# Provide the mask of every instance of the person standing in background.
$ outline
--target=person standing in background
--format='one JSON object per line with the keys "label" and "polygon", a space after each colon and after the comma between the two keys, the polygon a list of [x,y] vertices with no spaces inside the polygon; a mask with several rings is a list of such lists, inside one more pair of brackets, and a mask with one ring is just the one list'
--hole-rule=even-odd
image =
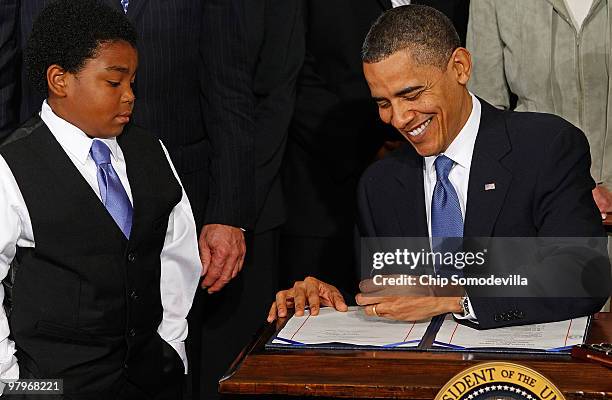
{"label": "person standing in background", "polygon": [[282,287],[288,286],[308,275],[314,275],[336,284],[348,292],[354,287],[353,231],[355,220],[356,189],[359,176],[377,154],[385,151],[383,144],[403,140],[394,130],[381,122],[363,75],[360,55],[362,42],[373,22],[386,10],[406,4],[422,4],[432,6],[445,14],[453,21],[463,43],[467,27],[469,0],[357,0],[304,1],[305,11],[306,39],[306,52],[304,64],[298,80],[296,107],[290,130],[283,170],[283,187],[286,198],[287,216],[281,239]]}
{"label": "person standing in background", "polygon": [[254,184],[255,220],[254,229],[246,235],[249,248],[245,269],[219,293],[211,297],[204,307],[203,344],[202,399],[218,399],[218,381],[261,326],[269,304],[278,289],[279,270],[278,259],[280,226],[284,220],[284,206],[279,174],[287,137],[287,130],[293,113],[295,98],[295,84],[304,56],[304,41],[302,7],[301,0],[208,0],[204,3],[203,38],[206,42],[202,49],[205,69],[211,77],[207,94],[211,100],[210,111],[207,115],[218,129],[230,135],[253,137],[255,150],[254,165],[243,166],[254,169]]}
{"label": "person standing in background", "polygon": [[557,114],[581,129],[586,135],[590,145],[591,173],[597,184],[592,194],[604,219],[612,210],[612,140],[610,128],[612,121],[612,90],[610,66],[612,60],[611,41],[611,23],[612,3],[606,0],[519,0],[510,2],[501,0],[473,0],[471,4],[467,38],[467,46],[474,58],[474,69],[469,89],[477,95],[499,108],[513,108],[518,111],[543,112]]}
{"label": "person standing in background", "polygon": [[[131,123],[144,128],[162,141],[168,150],[191,203],[199,236],[200,255],[203,263],[204,285],[211,294],[217,292],[242,269],[246,249],[243,229],[249,230],[254,227],[254,158],[252,130],[247,128],[243,119],[233,119],[235,129],[229,129],[218,121],[232,119],[234,105],[231,93],[250,82],[237,79],[224,81],[225,96],[214,95],[219,71],[208,69],[201,59],[201,51],[215,42],[206,36],[203,7],[208,1],[180,0],[155,1],[137,0],[102,0],[108,5],[125,13],[136,29],[138,36],[139,70],[133,87],[137,102]],[[0,142],[10,132],[40,110],[43,98],[27,82],[22,66],[21,54],[31,30],[33,21],[50,0],[0,0],[0,116]],[[200,378],[202,302],[209,301],[207,293],[201,290],[196,295],[189,319],[190,327],[188,346],[189,364],[193,376],[194,396],[197,396]],[[231,48],[218,48],[217,57],[222,60],[233,56]],[[219,346],[214,342],[207,342],[206,346]]]}

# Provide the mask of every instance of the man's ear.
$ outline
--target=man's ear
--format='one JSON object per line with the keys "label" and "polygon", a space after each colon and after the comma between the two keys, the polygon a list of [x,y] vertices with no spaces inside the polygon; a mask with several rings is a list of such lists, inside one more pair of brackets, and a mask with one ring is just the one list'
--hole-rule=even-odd
{"label": "man's ear", "polygon": [[60,65],[54,64],[49,66],[47,70],[47,83],[49,91],[55,96],[60,98],[66,97],[67,93],[68,86],[70,73],[66,72]]}
{"label": "man's ear", "polygon": [[458,83],[465,86],[470,79],[472,67],[471,56],[470,52],[466,48],[460,47],[455,49],[449,61]]}

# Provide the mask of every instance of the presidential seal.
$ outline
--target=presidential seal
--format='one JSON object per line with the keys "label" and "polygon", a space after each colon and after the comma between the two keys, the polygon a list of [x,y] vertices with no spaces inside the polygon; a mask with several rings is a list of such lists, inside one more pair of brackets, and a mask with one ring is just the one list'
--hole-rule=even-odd
{"label": "presidential seal", "polygon": [[476,365],[463,371],[452,378],[441,390],[434,400],[566,400],[561,392],[546,378],[534,370],[518,364],[502,362],[489,362]]}

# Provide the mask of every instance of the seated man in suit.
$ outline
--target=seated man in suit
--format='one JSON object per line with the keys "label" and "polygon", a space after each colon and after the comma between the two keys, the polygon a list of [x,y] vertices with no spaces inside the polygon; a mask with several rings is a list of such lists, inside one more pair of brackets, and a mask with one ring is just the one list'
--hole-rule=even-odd
{"label": "seated man in suit", "polygon": [[[583,133],[561,118],[546,114],[503,112],[476,98],[466,88],[472,68],[470,53],[460,46],[459,38],[450,21],[440,12],[426,6],[406,6],[388,11],[377,20],[366,37],[362,53],[364,73],[382,120],[393,126],[410,142],[388,157],[372,165],[362,176],[358,191],[358,228],[362,237],[528,237],[536,238],[557,237],[596,238],[605,236],[598,211],[591,195],[595,185],[589,173],[590,161],[588,144]],[[544,297],[540,298],[485,297],[468,286],[460,296],[413,296],[366,293],[371,285],[363,285],[355,300],[365,307],[366,314],[401,320],[417,320],[450,312],[467,323],[482,329],[567,319],[598,312],[610,290],[609,266],[593,269],[601,286],[597,296],[565,298]],[[295,307],[296,315],[302,315],[307,304],[315,316],[321,304],[342,311],[347,308],[344,298],[334,286],[310,277],[295,283],[293,288],[279,292],[268,316],[269,321],[286,316],[288,307]],[[545,288],[555,285],[554,279],[545,275],[536,284]],[[565,278],[566,269],[555,269],[556,278]]]}

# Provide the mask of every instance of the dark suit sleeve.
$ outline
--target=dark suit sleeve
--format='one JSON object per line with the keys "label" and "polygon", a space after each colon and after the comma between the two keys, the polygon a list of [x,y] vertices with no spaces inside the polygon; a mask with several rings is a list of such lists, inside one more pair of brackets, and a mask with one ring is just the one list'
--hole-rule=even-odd
{"label": "dark suit sleeve", "polygon": [[[603,294],[610,292],[610,266],[607,257],[605,233],[591,192],[595,185],[590,173],[590,160],[588,143],[583,133],[573,126],[568,126],[556,134],[543,150],[541,167],[534,196],[533,218],[540,238],[565,238],[552,241],[557,243],[577,241],[571,238],[599,238],[590,242],[593,249],[585,248],[549,249],[550,253],[529,273],[531,279],[538,281],[544,292],[540,298],[509,298],[473,297],[471,301],[479,323],[473,326],[480,329],[564,320],[593,314],[600,310],[608,297]],[[546,290],[570,293],[574,283],[581,283],[593,297],[580,297],[562,298],[546,295]],[[567,289],[558,289],[563,284],[567,285]],[[469,325],[468,321],[458,321]]]}
{"label": "dark suit sleeve", "polygon": [[371,100],[366,82],[361,69],[360,50],[362,41],[370,25],[369,16],[373,22],[382,10],[379,6],[364,3],[355,6],[350,15],[346,15],[344,20],[334,19],[330,16],[343,15],[341,2],[321,3],[303,0],[304,5],[306,48],[304,62],[299,78],[296,107],[291,130],[292,139],[314,159],[337,182],[341,184],[350,178],[356,178],[372,160],[385,139],[401,137],[380,121],[375,103]]}
{"label": "dark suit sleeve", "polygon": [[372,237],[377,236],[374,221],[372,214],[367,187],[367,183],[371,179],[365,175],[360,181],[357,190],[357,198],[358,208],[357,206],[358,213],[356,221],[356,246],[361,237]]}
{"label": "dark suit sleeve", "polygon": [[543,155],[543,166],[538,178],[534,212],[535,223],[538,228],[538,237],[600,237],[605,235],[600,216],[592,196],[592,191],[596,186],[590,174],[590,167],[591,161],[589,147],[586,137],[579,129],[572,126],[567,126],[558,133],[548,144]]}
{"label": "dark suit sleeve", "polygon": [[264,6],[260,23],[255,26],[253,18],[250,25],[254,34],[261,39],[253,44],[261,50],[254,56],[255,64],[255,79],[252,86],[257,99],[255,110],[255,140],[256,200],[257,229],[265,229],[277,226],[272,220],[279,224],[278,214],[282,206],[280,191],[280,170],[285,150],[289,125],[294,112],[296,91],[296,81],[303,64],[304,54],[304,24],[302,10],[302,2],[298,0],[270,0],[254,2],[242,0],[249,3],[250,8]]}
{"label": "dark suit sleeve", "polygon": [[400,139],[398,135],[380,121],[375,104],[367,97],[360,97],[349,99],[331,90],[330,86],[317,71],[317,59],[312,53],[307,51],[304,66],[301,73],[299,85],[299,96],[292,126],[292,134],[295,140],[325,167],[335,181],[341,182],[362,172],[364,168],[373,158],[385,139]]}
{"label": "dark suit sleeve", "polygon": [[202,39],[200,44],[202,60],[201,77],[203,114],[212,149],[210,171],[210,193],[205,218],[205,224],[218,223],[245,228],[254,228],[254,203],[253,199],[254,187],[254,94],[252,90],[252,63],[249,58],[244,1],[238,0],[208,0],[203,2]]}
{"label": "dark suit sleeve", "polygon": [[0,0],[0,42],[0,143],[16,126],[18,122],[17,95],[18,69],[17,66],[17,29],[19,0]]}

